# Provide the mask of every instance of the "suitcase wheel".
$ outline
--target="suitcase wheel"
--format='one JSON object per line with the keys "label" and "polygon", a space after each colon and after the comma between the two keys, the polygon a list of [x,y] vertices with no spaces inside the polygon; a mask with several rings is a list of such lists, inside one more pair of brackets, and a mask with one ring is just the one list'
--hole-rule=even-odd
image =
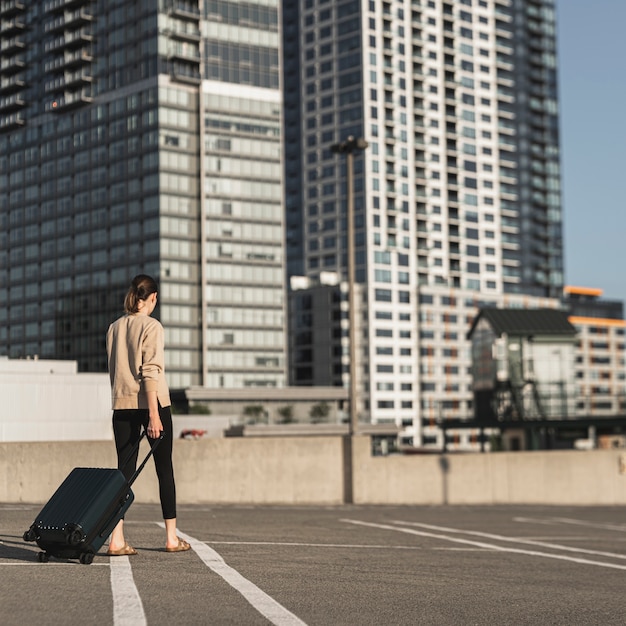
{"label": "suitcase wheel", "polygon": [[77,546],[85,540],[85,537],[83,531],[79,529],[75,529],[68,533],[68,541],[69,545],[73,546]]}
{"label": "suitcase wheel", "polygon": [[39,552],[38,554],[38,558],[39,562],[44,563],[48,562],[50,558],[50,556],[48,553],[44,552]]}
{"label": "suitcase wheel", "polygon": [[80,555],[79,561],[82,564],[88,565],[92,563],[94,558],[94,554],[91,552],[85,552]]}
{"label": "suitcase wheel", "polygon": [[24,541],[29,542],[35,541],[35,540],[37,536],[33,528],[31,527],[24,533],[23,538]]}

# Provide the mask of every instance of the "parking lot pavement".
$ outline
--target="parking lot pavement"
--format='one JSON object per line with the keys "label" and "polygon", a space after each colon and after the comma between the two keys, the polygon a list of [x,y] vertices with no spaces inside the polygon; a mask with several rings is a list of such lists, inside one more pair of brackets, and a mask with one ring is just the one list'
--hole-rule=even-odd
{"label": "parking lot pavement", "polygon": [[37,562],[38,547],[21,539],[41,506],[0,504],[0,609],[4,626],[29,624],[58,625],[112,624],[116,626],[216,624],[336,625],[471,624],[625,624],[626,603],[626,522],[623,508],[518,506],[466,507],[404,507],[342,506],[332,507],[180,506],[177,521],[181,535],[193,545],[190,552],[173,554],[163,551],[164,533],[157,506],[134,504],[126,517],[127,537],[140,553],[136,556],[111,558],[99,553],[91,565],[52,559],[47,563]]}

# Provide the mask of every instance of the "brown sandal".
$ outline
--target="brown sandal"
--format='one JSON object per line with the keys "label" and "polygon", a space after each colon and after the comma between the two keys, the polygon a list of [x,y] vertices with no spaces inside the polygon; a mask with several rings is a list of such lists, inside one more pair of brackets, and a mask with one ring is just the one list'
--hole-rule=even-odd
{"label": "brown sandal", "polygon": [[116,550],[112,550],[109,548],[107,552],[107,556],[117,556],[134,555],[138,554],[137,550],[136,550],[126,542],[125,545],[120,549]]}
{"label": "brown sandal", "polygon": [[167,552],[178,552],[187,551],[191,549],[191,547],[189,543],[184,540],[180,538],[178,538],[178,544],[176,547],[170,548],[166,547],[165,550]]}

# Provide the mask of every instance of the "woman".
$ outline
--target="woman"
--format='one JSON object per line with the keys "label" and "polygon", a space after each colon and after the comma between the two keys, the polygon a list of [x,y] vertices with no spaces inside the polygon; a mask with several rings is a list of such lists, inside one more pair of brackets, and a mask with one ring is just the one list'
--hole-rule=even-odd
{"label": "woman", "polygon": [[[164,437],[154,451],[154,459],[159,485],[160,500],[166,531],[165,551],[170,552],[189,551],[190,545],[176,535],[176,495],[172,459],[173,431],[169,392],[164,373],[164,330],[159,321],[151,317],[157,302],[157,283],[149,276],[141,274],[133,279],[124,301],[125,315],[110,325],[106,340],[109,370],[112,392],[113,427],[119,467],[129,480],[137,465],[138,449],[133,450],[144,427],[151,445],[163,432]],[[107,554],[111,556],[134,555],[138,552],[126,542],[124,534],[122,519],[111,533]]]}

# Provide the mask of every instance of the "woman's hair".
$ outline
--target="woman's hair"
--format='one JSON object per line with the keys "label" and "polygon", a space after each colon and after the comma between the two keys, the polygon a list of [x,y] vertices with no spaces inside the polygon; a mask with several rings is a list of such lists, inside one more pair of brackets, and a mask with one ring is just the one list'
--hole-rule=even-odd
{"label": "woman's hair", "polygon": [[124,300],[124,309],[126,314],[137,313],[139,301],[146,300],[152,293],[156,293],[158,291],[158,287],[156,281],[148,275],[141,274],[134,277]]}

